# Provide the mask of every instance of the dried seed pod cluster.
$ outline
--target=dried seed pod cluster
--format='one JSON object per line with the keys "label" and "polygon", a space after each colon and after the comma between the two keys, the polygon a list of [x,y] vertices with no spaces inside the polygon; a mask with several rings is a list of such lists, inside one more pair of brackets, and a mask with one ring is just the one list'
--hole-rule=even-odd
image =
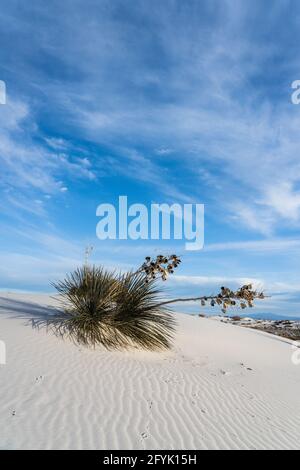
{"label": "dried seed pod cluster", "polygon": [[[229,307],[236,306],[242,309],[249,307],[253,307],[254,300],[259,299],[264,299],[265,297],[264,293],[253,290],[252,284],[247,284],[235,291],[232,290],[226,287],[221,287],[220,291],[217,295],[213,295],[187,298],[178,298],[164,301],[158,304],[159,307],[178,302],[182,302],[199,301],[202,307],[208,304],[213,307],[217,305],[221,307],[224,314],[226,314]],[[165,281],[170,273],[171,275],[181,262],[181,259],[176,255],[167,256],[159,255],[156,258],[146,257],[145,261],[136,273],[145,273],[145,284],[158,277]]]}
{"label": "dried seed pod cluster", "polygon": [[176,255],[167,256],[159,255],[156,258],[152,259],[148,256],[146,257],[141,269],[146,275],[146,282],[149,282],[149,280],[154,279],[159,275],[163,281],[167,280],[168,274],[173,274],[175,269],[178,267],[181,262],[180,258]]}
{"label": "dried seed pod cluster", "polygon": [[207,301],[209,300],[212,307],[216,305],[216,304],[222,306],[222,311],[225,315],[227,313],[227,309],[232,306],[238,306],[243,309],[249,307],[253,307],[253,303],[255,299],[264,299],[265,295],[261,292],[257,292],[257,291],[253,289],[251,284],[242,286],[242,287],[236,291],[233,291],[226,287],[221,287],[220,293],[216,296],[214,296],[207,298],[204,297],[201,301],[201,305],[205,306]]}

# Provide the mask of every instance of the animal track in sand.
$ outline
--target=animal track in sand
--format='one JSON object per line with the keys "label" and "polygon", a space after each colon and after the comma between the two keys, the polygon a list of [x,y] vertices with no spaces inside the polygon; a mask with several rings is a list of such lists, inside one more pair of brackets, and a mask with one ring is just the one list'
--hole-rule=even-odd
{"label": "animal track in sand", "polygon": [[40,375],[41,376],[37,376],[35,379],[36,384],[37,383],[41,382],[44,378],[44,376]]}
{"label": "animal track in sand", "polygon": [[[151,399],[147,399],[148,409],[147,418],[146,416],[147,423],[145,427],[145,431],[143,431],[140,435],[140,440],[142,444],[144,443],[143,442],[150,437],[151,437],[150,432],[150,421],[151,411],[153,406],[153,402]],[[144,444],[143,446],[145,450]]]}
{"label": "animal track in sand", "polygon": [[[192,395],[193,398],[191,402],[191,403],[193,406],[197,406],[200,403],[202,403],[202,399],[201,392],[196,392],[192,393]],[[207,414],[207,411],[202,408],[200,410],[202,414]]]}
{"label": "animal track in sand", "polygon": [[231,375],[231,372],[223,370],[224,369],[220,369],[220,371],[221,375],[226,376]]}
{"label": "animal track in sand", "polygon": [[[229,371],[224,369],[220,369],[219,372],[221,375],[226,376],[231,376],[232,374],[236,375],[235,374],[233,371]],[[253,371],[253,369],[247,366],[243,363],[238,364],[244,369],[249,372]]]}
{"label": "animal track in sand", "polygon": [[245,364],[244,363],[240,363],[240,367],[241,366],[248,371],[253,371],[253,369],[249,367],[245,366]]}
{"label": "animal track in sand", "polygon": [[178,377],[180,376],[175,375],[171,375],[173,376],[166,377],[162,380],[167,384],[178,384],[182,383],[182,380]]}
{"label": "animal track in sand", "polygon": [[149,426],[150,428],[149,422],[146,427],[146,430],[142,432],[141,431],[140,437],[140,441],[143,447],[143,449],[145,449],[144,442],[146,440],[150,437]]}
{"label": "animal track in sand", "polygon": [[169,364],[175,365],[180,364],[184,364],[188,365],[192,367],[203,367],[207,365],[208,365],[209,361],[207,356],[197,359],[193,359],[183,354],[181,354],[176,358],[172,357],[163,359],[163,361],[167,362]]}
{"label": "animal track in sand", "polygon": [[193,359],[188,357],[184,355],[179,356],[181,357],[182,362],[190,365],[193,367],[203,367],[207,365],[208,365],[208,358],[206,357],[201,360],[201,358],[197,359]]}

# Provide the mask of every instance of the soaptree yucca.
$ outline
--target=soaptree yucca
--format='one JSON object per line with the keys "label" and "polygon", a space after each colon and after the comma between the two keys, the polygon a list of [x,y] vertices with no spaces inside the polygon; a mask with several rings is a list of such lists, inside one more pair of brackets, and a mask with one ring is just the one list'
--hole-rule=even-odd
{"label": "soaptree yucca", "polygon": [[164,349],[169,348],[174,328],[174,320],[165,306],[159,306],[160,293],[155,280],[146,283],[144,274],[140,272],[117,275],[101,268],[84,266],[54,285],[59,294],[63,309],[63,314],[55,317],[48,321],[56,333],[70,338],[77,343],[93,346],[100,343],[107,348],[122,348],[130,346],[137,346],[147,349]]}
{"label": "soaptree yucca", "polygon": [[[46,323],[59,335],[68,337],[77,343],[92,346],[100,344],[107,348],[124,348],[134,346],[152,350],[159,349],[166,349],[171,346],[176,321],[169,310],[169,303],[199,301],[202,307],[208,304],[212,307],[218,304],[226,314],[228,308],[235,306],[242,308],[252,307],[255,299],[264,299],[264,294],[253,290],[251,285],[245,285],[235,291],[225,287],[221,287],[220,292],[215,295],[165,300],[160,298],[161,293],[158,287],[158,280],[166,281],[169,275],[173,273],[182,261],[177,255],[165,256],[160,255],[153,259],[147,256],[141,267],[136,271],[123,274],[118,274],[107,271],[100,267],[85,265],[67,276],[64,280],[53,284],[58,292],[62,307],[61,313],[48,319]],[[37,324],[45,324],[43,320]]]}

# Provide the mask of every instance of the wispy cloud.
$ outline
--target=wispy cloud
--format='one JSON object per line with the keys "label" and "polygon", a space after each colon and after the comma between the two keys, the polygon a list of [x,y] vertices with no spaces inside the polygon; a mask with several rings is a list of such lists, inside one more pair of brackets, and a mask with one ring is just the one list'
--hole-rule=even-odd
{"label": "wispy cloud", "polygon": [[[89,159],[85,156],[72,155],[72,148],[59,139],[45,139],[45,146],[39,136],[40,132],[28,104],[8,98],[7,105],[1,108],[0,119],[0,162],[2,169],[0,188],[2,187],[2,199],[1,204],[7,213],[11,207],[11,215],[16,210],[28,212],[42,216],[47,213],[42,197],[66,192],[68,189],[63,180],[67,178],[72,180],[81,179],[89,181],[97,179]],[[62,145],[65,149],[62,153]]]}
{"label": "wispy cloud", "polygon": [[[222,279],[221,270],[231,270],[227,278],[241,280],[251,262],[251,279],[256,270],[266,285],[281,281],[283,275],[296,286],[297,267],[295,259],[299,252],[300,198],[299,127],[299,109],[290,102],[290,85],[299,72],[297,47],[299,6],[288,1],[277,2],[271,10],[265,2],[254,1],[210,0],[182,2],[173,0],[154,2],[150,10],[148,1],[139,0],[129,6],[118,0],[111,2],[52,1],[50,5],[33,3],[28,8],[13,0],[2,6],[0,24],[2,78],[7,82],[7,105],[0,107],[1,212],[13,232],[14,225],[30,221],[35,228],[62,231],[61,239],[81,240],[95,235],[95,206],[100,202],[127,193],[137,201],[158,202],[197,202],[206,204],[206,246],[197,258],[198,266],[218,281]],[[143,253],[144,246],[126,250],[117,244],[112,249],[126,254],[121,262],[131,264],[135,253]],[[54,238],[53,244],[45,244],[44,251],[50,259],[60,241]],[[265,261],[266,256],[273,257],[274,270]],[[21,253],[17,244],[14,251],[27,256],[30,251]],[[216,264],[211,268],[208,257],[212,257]],[[73,253],[72,248],[63,244],[66,252]],[[11,36],[16,46],[11,54]],[[38,269],[33,261],[30,270]]]}
{"label": "wispy cloud", "polygon": [[[128,149],[128,155],[120,154],[114,168],[123,172],[129,154],[135,155],[135,159],[129,158],[128,172],[139,169],[138,177],[150,185],[150,174],[154,175],[152,182],[165,192],[175,185],[160,184],[157,175],[163,170],[159,158],[163,156],[178,162],[185,158],[185,173],[194,179],[195,197],[201,197],[202,192],[197,187],[212,166],[215,185],[215,203],[222,205],[228,221],[233,215],[241,224],[257,233],[268,234],[276,232],[281,225],[299,225],[298,162],[299,144],[296,134],[298,117],[289,100],[288,78],[296,68],[292,60],[284,81],[280,76],[284,59],[276,63],[278,78],[285,87],[278,100],[267,80],[268,65],[280,55],[282,43],[256,40],[254,25],[250,20],[263,12],[263,8],[257,2],[253,11],[248,4],[238,7],[236,2],[228,1],[218,5],[219,15],[212,16],[212,2],[190,2],[189,6],[179,8],[178,2],[168,2],[149,11],[144,2],[138,2],[130,13],[117,2],[112,5],[90,4],[88,12],[81,16],[81,25],[86,33],[82,36],[76,10],[61,5],[62,13],[58,19],[52,9],[41,9],[54,29],[43,30],[43,40],[38,49],[55,65],[63,80],[47,80],[44,85],[53,109],[56,105],[60,110],[59,121],[64,120],[68,132],[114,148],[118,142]],[[60,165],[72,173],[91,179],[96,177],[94,171],[60,152],[55,158],[46,154],[45,159],[56,168]],[[267,35],[278,26],[282,12],[289,6],[282,1],[268,17]],[[64,151],[67,141],[60,137],[50,137],[47,142],[54,151]],[[55,181],[43,179],[37,168],[30,183],[55,187]],[[70,77],[71,70],[78,78],[75,84]],[[204,35],[208,24],[214,34]],[[64,9],[70,19],[67,25],[64,20]],[[144,147],[144,152],[136,150],[137,144]],[[63,39],[64,48],[60,48],[58,38]],[[185,29],[186,19],[190,25],[188,34]],[[32,66],[23,72],[32,73]],[[40,149],[35,148],[33,153],[40,154]],[[39,55],[34,62],[41,64]],[[143,17],[147,27],[139,21]],[[42,26],[38,23],[34,26],[38,29]],[[154,52],[159,51],[161,59]]]}
{"label": "wispy cloud", "polygon": [[205,245],[204,250],[208,252],[221,251],[250,251],[267,252],[280,251],[286,253],[290,251],[300,251],[300,239],[268,239],[266,240],[243,241],[233,242],[217,243]]}

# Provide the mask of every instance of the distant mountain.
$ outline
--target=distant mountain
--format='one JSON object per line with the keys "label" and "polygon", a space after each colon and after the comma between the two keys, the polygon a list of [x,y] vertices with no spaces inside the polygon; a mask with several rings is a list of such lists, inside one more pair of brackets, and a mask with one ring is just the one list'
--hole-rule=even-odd
{"label": "distant mountain", "polygon": [[[251,314],[247,313],[249,314],[241,314],[243,315],[237,314],[242,317],[242,318],[247,317],[255,319],[270,320],[278,321],[282,320],[299,321],[300,321],[300,316],[297,317],[285,315],[278,315],[271,313],[259,313]],[[232,316],[234,315],[229,315]]]}

